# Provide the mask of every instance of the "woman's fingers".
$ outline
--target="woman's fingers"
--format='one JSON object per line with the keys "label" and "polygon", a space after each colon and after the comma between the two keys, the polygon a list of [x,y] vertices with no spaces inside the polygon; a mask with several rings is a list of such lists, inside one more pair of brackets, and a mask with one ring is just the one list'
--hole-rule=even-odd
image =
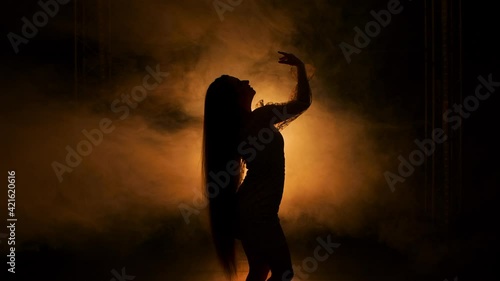
{"label": "woman's fingers", "polygon": [[297,65],[301,63],[301,60],[296,57],[295,55],[281,51],[277,51],[284,56],[280,58],[278,62],[284,64],[293,65]]}
{"label": "woman's fingers", "polygon": [[282,51],[278,51],[278,53],[283,55],[283,57],[279,58],[279,61],[277,62],[285,64],[289,64],[290,58],[290,54],[287,53]]}
{"label": "woman's fingers", "polygon": [[289,58],[287,57],[290,57],[291,54],[285,52],[279,51],[277,52],[281,54],[284,56],[279,59],[282,60]]}

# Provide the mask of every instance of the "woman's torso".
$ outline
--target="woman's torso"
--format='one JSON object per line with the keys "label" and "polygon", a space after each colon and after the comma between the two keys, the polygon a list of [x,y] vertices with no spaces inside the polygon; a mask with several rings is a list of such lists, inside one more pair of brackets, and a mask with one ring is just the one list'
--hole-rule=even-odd
{"label": "woman's torso", "polygon": [[265,220],[271,218],[277,218],[277,216],[283,193],[285,168],[284,149],[284,139],[280,132],[272,125],[267,122],[257,122],[251,117],[243,129],[241,135],[242,139],[238,150],[242,156],[247,168],[247,172],[243,181],[238,190],[238,205],[240,219],[247,220]]}

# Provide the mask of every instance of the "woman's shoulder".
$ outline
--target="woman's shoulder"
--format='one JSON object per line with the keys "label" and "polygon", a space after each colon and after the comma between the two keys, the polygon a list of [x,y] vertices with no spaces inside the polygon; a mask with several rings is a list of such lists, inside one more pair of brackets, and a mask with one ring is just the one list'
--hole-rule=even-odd
{"label": "woman's shoulder", "polygon": [[251,112],[250,118],[250,122],[254,124],[256,124],[265,125],[269,123],[270,118],[274,115],[273,111],[273,107],[274,109],[276,107],[271,104],[267,104],[259,107],[255,109]]}
{"label": "woman's shoulder", "polygon": [[252,113],[252,117],[255,119],[268,119],[271,117],[276,116],[276,110],[281,106],[285,104],[275,103],[270,103],[270,102],[264,105],[262,99],[259,103],[258,107],[253,110]]}

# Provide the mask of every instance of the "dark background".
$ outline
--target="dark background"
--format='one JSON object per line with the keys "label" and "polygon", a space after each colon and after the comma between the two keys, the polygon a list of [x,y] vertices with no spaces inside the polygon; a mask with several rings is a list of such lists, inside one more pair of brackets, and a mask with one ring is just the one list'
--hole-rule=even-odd
{"label": "dark background", "polygon": [[[146,48],[133,47],[134,37],[122,38],[127,32],[113,33],[118,24],[114,20],[127,17],[127,12],[118,7],[128,5],[127,1],[110,1],[110,59],[104,76],[89,71],[86,82],[78,84],[79,96],[75,97],[74,1],[60,7],[60,11],[27,45],[21,45],[19,54],[14,53],[6,36],[10,31],[20,34],[21,17],[33,15],[39,8],[35,1],[3,1],[2,10],[0,73],[2,85],[2,170],[16,169],[19,175],[17,203],[21,226],[17,231],[17,280],[106,280],[113,278],[109,270],[126,266],[127,272],[138,280],[186,280],[218,277],[207,234],[201,223],[184,225],[179,214],[170,210],[148,209],[145,201],[126,205],[127,210],[98,214],[107,222],[92,228],[78,220],[66,219],[86,210],[71,207],[80,198],[63,192],[61,199],[48,192],[57,212],[31,206],[32,202],[50,200],[40,192],[35,199],[30,194],[30,188],[58,190],[50,181],[28,180],[35,171],[41,161],[30,153],[31,149],[41,150],[52,141],[35,127],[44,122],[43,113],[32,111],[33,107],[50,109],[54,121],[62,107],[60,123],[44,125],[57,127],[67,123],[66,115],[80,104],[88,105],[94,114],[101,114],[111,98],[101,92],[115,91],[130,73],[140,73],[149,62],[159,61],[177,66],[168,70],[174,75],[207,70],[194,68],[207,49],[218,44],[209,34],[190,44],[167,50],[161,58]],[[404,8],[360,54],[353,54],[348,64],[337,45],[344,41],[352,45],[354,26],[362,26],[371,19],[369,11],[386,7],[387,1],[367,1],[255,1],[253,7],[260,7],[272,17],[274,11],[282,13],[294,24],[290,34],[280,45],[298,50],[304,60],[314,65],[319,91],[314,102],[325,104],[330,112],[347,111],[381,126],[365,127],[375,150],[387,160],[373,161],[374,166],[395,170],[399,154],[406,156],[414,148],[413,139],[428,137],[428,131],[443,125],[439,120],[440,113],[446,108],[438,85],[434,99],[429,92],[429,82],[450,83],[450,105],[474,93],[478,75],[485,77],[491,73],[494,81],[500,81],[497,10],[491,2],[463,1],[461,11],[453,11],[454,29],[440,35],[439,26],[435,27],[436,40],[432,42],[425,15],[430,16],[431,6],[439,16],[443,3],[458,5],[459,1],[424,1],[401,2]],[[335,229],[340,224],[303,223],[300,230],[290,234],[290,245],[298,263],[314,249],[316,237],[334,233],[335,240],[342,244],[335,256],[308,279],[313,280],[451,280],[457,276],[459,280],[492,280],[498,263],[496,221],[498,210],[497,92],[493,92],[463,123],[459,133],[455,131],[449,148],[454,156],[448,162],[442,158],[442,147],[400,187],[393,193],[389,193],[381,173],[372,188],[383,186],[365,205],[357,203],[357,208],[373,214],[357,220],[361,226],[354,231]],[[158,116],[140,111],[161,132],[167,134],[199,123],[200,119],[183,109],[174,98],[161,103],[169,109],[161,114],[169,121],[157,124]],[[182,4],[165,15],[178,13],[177,21],[203,25],[201,14],[217,22],[218,18],[210,1]],[[253,13],[242,11],[247,3],[243,2],[220,24],[243,24]],[[75,54],[77,59],[99,57],[94,36],[88,34],[92,52]],[[429,57],[433,46],[438,51],[434,64],[438,74],[432,78]],[[165,37],[182,38],[183,29],[171,26]],[[440,53],[443,38],[460,38],[462,42],[448,41],[446,56]],[[129,223],[128,213],[142,214],[148,221]],[[49,213],[57,228],[44,229],[44,213]],[[133,6],[172,3],[167,1],[133,1]],[[444,65],[448,66],[450,82],[443,82],[440,74]],[[433,108],[437,111],[434,126],[429,120],[429,111]],[[451,184],[446,188],[441,180],[447,172]],[[81,182],[77,186],[94,186],[92,178]],[[283,220],[284,229],[293,229],[293,221]],[[89,14],[96,13],[95,4],[87,2]],[[189,85],[196,77],[186,76],[180,80]],[[3,257],[8,251],[3,239],[0,248]],[[146,234],[140,230],[142,223],[151,225]],[[61,128],[70,134],[82,128],[68,129],[65,124]],[[435,194],[433,207],[429,207],[429,194]],[[151,28],[148,18],[144,17],[144,27]],[[431,174],[437,178],[433,185],[428,178]],[[243,21],[231,22],[233,14]],[[461,14],[461,29],[455,23]],[[101,197],[98,190],[90,198]],[[30,214],[23,223],[22,214]]]}

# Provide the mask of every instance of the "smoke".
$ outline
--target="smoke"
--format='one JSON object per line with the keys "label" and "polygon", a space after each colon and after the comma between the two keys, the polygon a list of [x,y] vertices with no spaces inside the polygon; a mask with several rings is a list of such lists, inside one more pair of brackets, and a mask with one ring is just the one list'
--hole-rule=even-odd
{"label": "smoke", "polygon": [[[285,139],[286,175],[285,191],[280,214],[291,237],[319,227],[326,227],[341,234],[363,236],[368,231],[378,231],[380,220],[407,208],[407,193],[391,194],[382,173],[396,164],[397,152],[406,149],[397,138],[389,147],[383,136],[390,124],[384,124],[369,118],[366,110],[373,106],[374,97],[346,102],[347,88],[365,98],[374,80],[364,80],[373,70],[365,68],[373,60],[368,56],[358,65],[347,68],[338,49],[334,48],[335,37],[350,38],[349,20],[342,23],[342,3],[331,4],[327,1],[297,2],[263,1],[244,1],[231,11],[226,11],[222,22],[210,1],[152,1],[111,1],[110,17],[111,51],[114,64],[112,86],[106,90],[94,88],[99,97],[72,102],[71,81],[63,80],[59,72],[46,64],[32,66],[4,84],[7,92],[16,94],[5,95],[2,117],[3,144],[6,154],[3,170],[16,169],[17,179],[18,216],[23,219],[17,235],[24,241],[39,240],[58,245],[79,242],[90,236],[120,231],[129,234],[123,243],[130,247],[170,224],[181,229],[172,240],[176,242],[190,240],[203,225],[204,214],[193,215],[193,223],[186,226],[178,209],[180,203],[191,203],[200,192],[201,144],[204,95],[209,84],[223,73],[250,81],[256,92],[255,101],[278,102],[287,100],[295,84],[290,68],[277,63],[279,50],[294,53],[305,61],[315,76],[311,79],[313,103],[310,109],[283,131]],[[60,183],[53,165],[54,161],[67,165],[68,146],[76,150],[79,143],[88,139],[81,131],[99,129],[103,117],[112,120],[113,132],[103,134],[103,140],[69,172],[64,173]],[[129,115],[122,120],[121,114],[112,109],[113,100],[120,100],[136,86],[142,85],[147,66],[170,74],[136,106],[128,106]],[[73,229],[78,229],[80,234],[64,235]],[[321,10],[322,18],[314,18]],[[386,109],[378,107],[375,111],[382,112]],[[30,77],[30,83],[25,83],[25,77]]]}

